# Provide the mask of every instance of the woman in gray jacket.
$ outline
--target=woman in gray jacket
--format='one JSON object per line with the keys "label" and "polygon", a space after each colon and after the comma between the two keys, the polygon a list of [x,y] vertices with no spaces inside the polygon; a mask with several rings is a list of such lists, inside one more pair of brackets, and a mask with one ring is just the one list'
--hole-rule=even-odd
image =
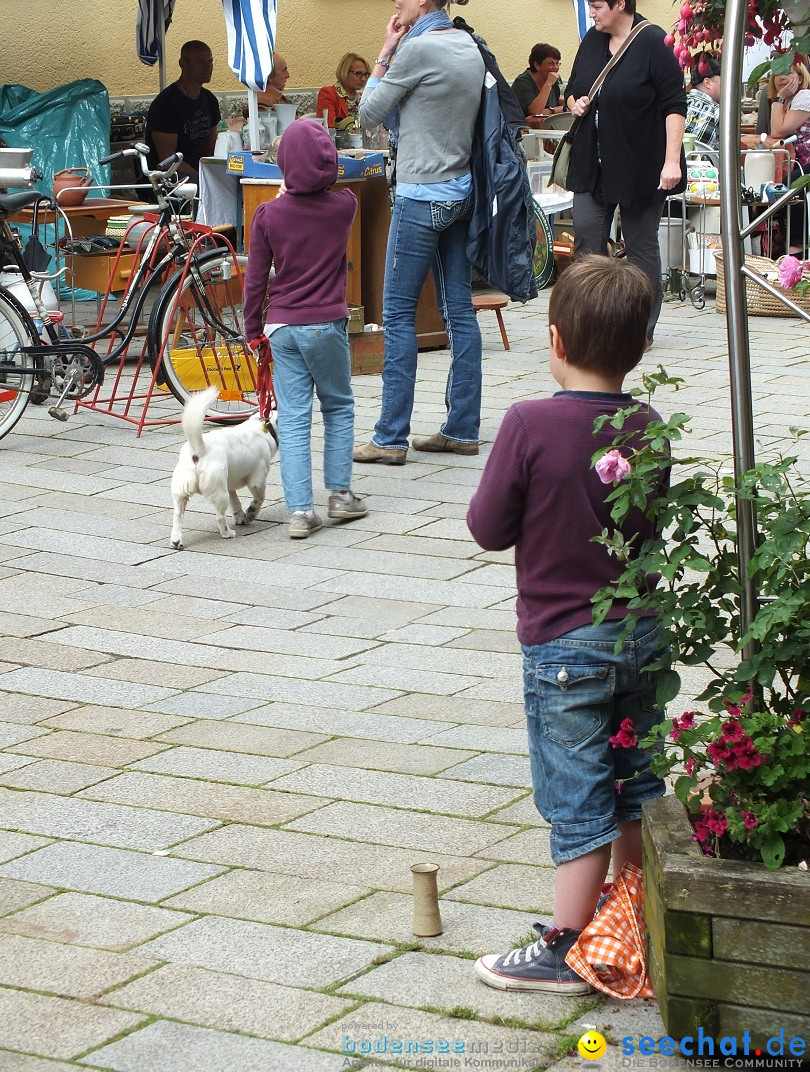
{"label": "woman in gray jacket", "polygon": [[471,300],[471,267],[465,251],[469,219],[472,211],[471,149],[484,78],[484,65],[476,45],[468,33],[454,28],[445,9],[449,0],[393,0],[396,11],[386,26],[383,44],[359,106],[360,125],[370,129],[385,120],[396,146],[396,195],[387,247],[383,302],[385,345],[381,412],[370,443],[355,449],[354,461],[404,464],[407,453],[417,365],[416,311],[423,284],[432,268],[438,301],[450,341],[451,359],[445,398],[447,417],[437,434],[412,439],[415,450],[478,454],[481,392],[481,338]]}

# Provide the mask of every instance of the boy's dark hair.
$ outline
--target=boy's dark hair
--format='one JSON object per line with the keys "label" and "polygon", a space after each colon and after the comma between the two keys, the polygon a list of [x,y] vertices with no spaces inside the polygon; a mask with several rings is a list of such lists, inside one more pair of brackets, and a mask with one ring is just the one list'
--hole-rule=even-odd
{"label": "boy's dark hair", "polygon": [[547,58],[551,57],[558,61],[561,60],[561,53],[555,46],[545,43],[539,43],[534,45],[529,55],[528,66],[531,70],[535,70],[535,63],[538,67]]}
{"label": "boy's dark hair", "polygon": [[693,57],[693,64],[690,79],[692,87],[695,88],[702,84],[702,82],[708,78],[721,75],[721,66],[716,56],[707,52],[705,52]]}
{"label": "boy's dark hair", "polygon": [[[625,0],[624,8],[625,12],[632,15],[636,15],[636,0]],[[613,9],[618,1],[619,0],[606,0],[609,8]]]}
{"label": "boy's dark hair", "polygon": [[651,284],[642,270],[628,261],[592,254],[578,259],[564,272],[552,291],[548,314],[549,324],[557,327],[565,349],[566,360],[574,367],[610,375],[625,375],[638,364],[644,353],[647,327],[653,296]]}

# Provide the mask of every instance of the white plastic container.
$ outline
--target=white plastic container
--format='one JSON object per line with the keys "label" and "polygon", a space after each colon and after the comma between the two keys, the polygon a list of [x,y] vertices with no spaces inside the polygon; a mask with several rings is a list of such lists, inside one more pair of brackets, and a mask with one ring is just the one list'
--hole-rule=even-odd
{"label": "white plastic container", "polygon": [[767,150],[756,149],[746,152],[744,163],[744,180],[745,186],[759,193],[761,185],[775,182],[776,164],[776,158],[774,153]]}
{"label": "white plastic container", "polygon": [[[15,269],[4,268],[0,273],[0,284],[8,290],[23,306],[32,315],[39,315],[27,286],[20,272]],[[53,288],[50,282],[46,281],[37,281],[37,285],[40,289],[40,295],[47,310],[54,311],[59,309],[59,304]]]}
{"label": "white plastic container", "polygon": [[[679,217],[662,217],[659,226],[659,243],[661,258],[662,270],[684,267],[683,220]],[[687,221],[686,226],[687,233],[695,228]]]}

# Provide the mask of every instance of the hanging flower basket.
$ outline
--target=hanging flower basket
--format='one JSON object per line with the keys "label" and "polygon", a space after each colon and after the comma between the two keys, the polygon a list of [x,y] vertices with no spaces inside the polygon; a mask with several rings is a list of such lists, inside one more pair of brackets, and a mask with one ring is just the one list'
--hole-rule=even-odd
{"label": "hanging flower basket", "polygon": [[[789,49],[764,65],[777,73],[789,73],[795,50],[806,53],[810,45],[810,0],[748,0],[745,41],[746,48],[761,40],[781,54],[786,31],[791,31],[795,35]],[[682,68],[691,68],[696,52],[719,51],[722,44],[726,14],[726,0],[684,0],[679,10],[679,16],[666,40],[673,50]]]}

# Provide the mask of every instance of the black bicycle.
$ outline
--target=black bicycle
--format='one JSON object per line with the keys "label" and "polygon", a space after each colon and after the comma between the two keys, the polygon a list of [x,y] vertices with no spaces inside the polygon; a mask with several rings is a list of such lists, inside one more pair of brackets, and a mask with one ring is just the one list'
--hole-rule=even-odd
{"label": "black bicycle", "polygon": [[[147,327],[147,354],[157,386],[165,386],[182,404],[193,391],[215,384],[220,390],[212,411],[220,420],[243,420],[256,410],[257,366],[244,337],[242,313],[242,262],[226,239],[206,227],[181,218],[179,206],[195,192],[175,176],[183,155],[176,153],[149,171],[146,145],[136,144],[101,160],[102,165],[122,156],[139,156],[143,173],[155,192],[155,212],[143,214],[141,232],[135,247],[137,264],[112,320],[94,333],[79,340],[71,338],[45,307],[38,290],[42,274],[31,272],[23,259],[20,244],[8,224],[8,218],[44,199],[37,190],[0,195],[0,266],[15,268],[25,283],[37,312],[38,324],[9,290],[0,285],[0,438],[7,434],[21,417],[29,401],[39,404],[55,394],[56,400],[48,412],[59,421],[68,419],[62,403],[81,399],[103,382],[105,368],[120,362],[134,336],[150,294],[157,293]],[[108,340],[108,352],[100,355],[95,347],[103,340]]]}

